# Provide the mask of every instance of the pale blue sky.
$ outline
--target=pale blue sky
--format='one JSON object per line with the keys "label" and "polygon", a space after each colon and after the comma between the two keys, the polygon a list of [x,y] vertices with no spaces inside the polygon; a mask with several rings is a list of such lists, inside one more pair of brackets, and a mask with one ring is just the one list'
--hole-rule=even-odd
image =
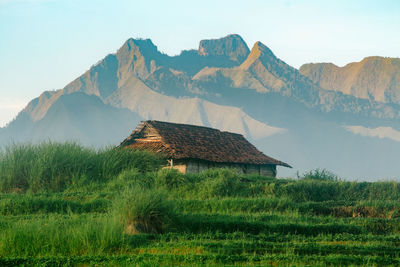
{"label": "pale blue sky", "polygon": [[340,66],[373,55],[393,57],[400,57],[400,1],[394,0],[346,0],[325,1],[321,0],[291,0],[278,1],[258,0],[236,1],[214,0],[192,1],[185,0],[153,1],[55,0],[0,0],[0,127],[12,119],[27,102],[45,90],[52,90],[61,88],[84,72],[109,53],[113,53],[130,37],[151,38],[161,51],[171,55],[177,54],[184,49],[197,48],[200,39],[221,37],[231,33],[239,33],[251,47],[255,41],[261,41],[272,49],[276,55],[291,65],[297,67],[304,63],[313,62],[332,62]]}

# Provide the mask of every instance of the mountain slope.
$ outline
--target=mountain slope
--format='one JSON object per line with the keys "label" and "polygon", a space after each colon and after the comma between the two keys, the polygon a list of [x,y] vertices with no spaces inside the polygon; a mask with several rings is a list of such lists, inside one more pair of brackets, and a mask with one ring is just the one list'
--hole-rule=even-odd
{"label": "mountain slope", "polygon": [[119,109],[106,105],[97,96],[84,94],[80,92],[60,96],[51,106],[43,118],[35,122],[31,120],[26,112],[22,112],[18,115],[17,119],[10,123],[3,133],[3,143],[26,141],[32,141],[34,142],[52,140],[57,141],[64,141],[68,140],[77,141],[84,144],[95,146],[116,144],[128,135],[132,129],[142,118],[137,114],[126,109]]}
{"label": "mountain slope", "polygon": [[331,63],[304,64],[299,70],[302,74],[308,77],[319,86],[324,89],[338,91],[348,95],[352,95],[356,97],[380,102],[400,104],[400,58],[367,57],[360,62],[350,63],[343,67],[339,67]]}
{"label": "mountain slope", "polygon": [[135,77],[131,77],[125,84],[118,88],[116,92],[107,99],[107,103],[119,108],[127,108],[137,113],[142,117],[146,119],[154,119],[158,120],[207,126],[211,127],[243,134],[254,139],[265,137],[283,131],[283,130],[276,127],[272,127],[264,123],[258,122],[246,114],[239,108],[219,105],[197,98],[183,98],[179,99],[157,93],[148,88],[141,80]]}

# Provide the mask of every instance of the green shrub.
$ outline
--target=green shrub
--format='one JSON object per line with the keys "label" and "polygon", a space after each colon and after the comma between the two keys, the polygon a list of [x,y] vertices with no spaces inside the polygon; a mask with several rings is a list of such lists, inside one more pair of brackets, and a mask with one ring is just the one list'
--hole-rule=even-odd
{"label": "green shrub", "polygon": [[297,178],[300,179],[308,179],[324,181],[338,181],[339,179],[337,175],[325,169],[314,169],[316,170],[311,170],[307,172],[306,172],[302,175],[297,174]]}

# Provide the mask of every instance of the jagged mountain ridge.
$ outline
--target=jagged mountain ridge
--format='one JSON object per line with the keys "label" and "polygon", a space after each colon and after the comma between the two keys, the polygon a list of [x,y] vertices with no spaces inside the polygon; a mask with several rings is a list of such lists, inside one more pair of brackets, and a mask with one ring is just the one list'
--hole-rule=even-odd
{"label": "jagged mountain ridge", "polygon": [[300,72],[309,78],[319,86],[324,89],[342,92],[348,95],[352,95],[356,97],[384,103],[391,103],[400,104],[400,58],[387,58],[374,56],[365,58],[359,62],[350,63],[343,67],[339,67],[331,63],[327,63],[305,64],[300,67]]}
{"label": "jagged mountain ridge", "polygon": [[[36,105],[31,103],[26,110],[31,115],[33,120],[41,119],[54,101],[62,95],[78,91],[99,96],[104,102],[109,97],[132,76],[139,78],[150,89],[160,93],[175,97],[200,97],[211,94],[210,101],[214,95],[223,95],[218,89],[214,91],[209,88],[240,88],[253,89],[260,93],[277,92],[283,96],[294,98],[310,107],[316,107],[323,111],[338,110],[368,116],[375,116],[381,118],[398,118],[400,114],[397,108],[374,101],[363,101],[356,97],[346,95],[341,92],[323,90],[296,69],[288,65],[275,56],[272,51],[260,42],[256,42],[250,53],[246,44],[239,35],[229,35],[223,38],[212,40],[204,40],[200,42],[199,50],[183,51],[180,56],[170,57],[158,51],[157,47],[149,39],[143,40],[130,39],[114,54],[110,54],[84,74],[69,84],[61,91],[43,94]],[[192,55],[190,61],[185,63],[187,53]]]}
{"label": "jagged mountain ridge", "polygon": [[[30,115],[34,121],[41,119],[54,101],[64,94],[69,94],[75,92],[82,92],[95,95],[104,100],[108,97],[131,77],[134,76],[151,85],[153,90],[161,92],[166,83],[169,88],[180,89],[177,93],[189,94],[190,90],[189,80],[191,72],[197,72],[205,66],[213,66],[217,67],[226,66],[233,66],[238,59],[243,57],[248,54],[248,47],[241,37],[237,35],[229,35],[221,39],[207,41],[207,49],[203,48],[205,42],[202,40],[199,50],[183,51],[180,56],[170,57],[158,51],[157,47],[148,39],[128,39],[116,53],[108,55],[96,65],[62,89],[54,92],[45,92],[37,99],[32,100],[24,110]],[[228,44],[224,46],[232,47],[231,43],[236,43],[235,47],[240,50],[236,55],[233,51],[229,51],[225,54],[221,53],[220,45],[224,42]],[[217,51],[213,53],[210,47],[213,42],[217,43]],[[170,77],[166,77],[169,73]],[[181,71],[183,68],[185,72]]]}
{"label": "jagged mountain ridge", "polygon": [[[256,42],[251,51],[247,59],[239,66],[231,68],[205,68],[193,77],[194,83],[193,87],[201,92],[204,91],[209,92],[209,88],[216,88],[217,92],[217,94],[222,94],[222,90],[217,88],[215,84],[220,88],[233,88],[252,89],[260,93],[260,97],[264,97],[272,92],[277,93],[285,97],[289,97],[311,108],[315,108],[320,111],[327,112],[337,111],[349,113],[354,115],[381,118],[388,118],[392,119],[400,117],[400,107],[395,103],[387,104],[372,100],[365,101],[364,99],[334,91],[323,90],[307,77],[303,75],[296,69],[290,66],[275,56],[271,50],[260,42]],[[224,90],[230,93],[235,91],[229,90]]]}

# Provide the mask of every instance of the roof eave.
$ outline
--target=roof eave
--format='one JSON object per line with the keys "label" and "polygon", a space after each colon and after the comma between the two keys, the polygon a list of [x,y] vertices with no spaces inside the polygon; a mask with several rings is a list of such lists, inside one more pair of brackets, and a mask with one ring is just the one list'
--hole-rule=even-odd
{"label": "roof eave", "polygon": [[181,160],[196,160],[210,162],[222,163],[229,164],[242,164],[261,165],[273,165],[286,167],[290,168],[294,168],[288,164],[284,162],[273,163],[269,162],[253,163],[255,162],[246,162],[220,161],[214,161],[200,158],[184,157],[176,157],[174,153],[173,154],[169,154],[169,155],[172,159]]}
{"label": "roof eave", "polygon": [[282,162],[278,164],[275,165],[283,166],[284,167],[293,168],[293,167],[286,163]]}

